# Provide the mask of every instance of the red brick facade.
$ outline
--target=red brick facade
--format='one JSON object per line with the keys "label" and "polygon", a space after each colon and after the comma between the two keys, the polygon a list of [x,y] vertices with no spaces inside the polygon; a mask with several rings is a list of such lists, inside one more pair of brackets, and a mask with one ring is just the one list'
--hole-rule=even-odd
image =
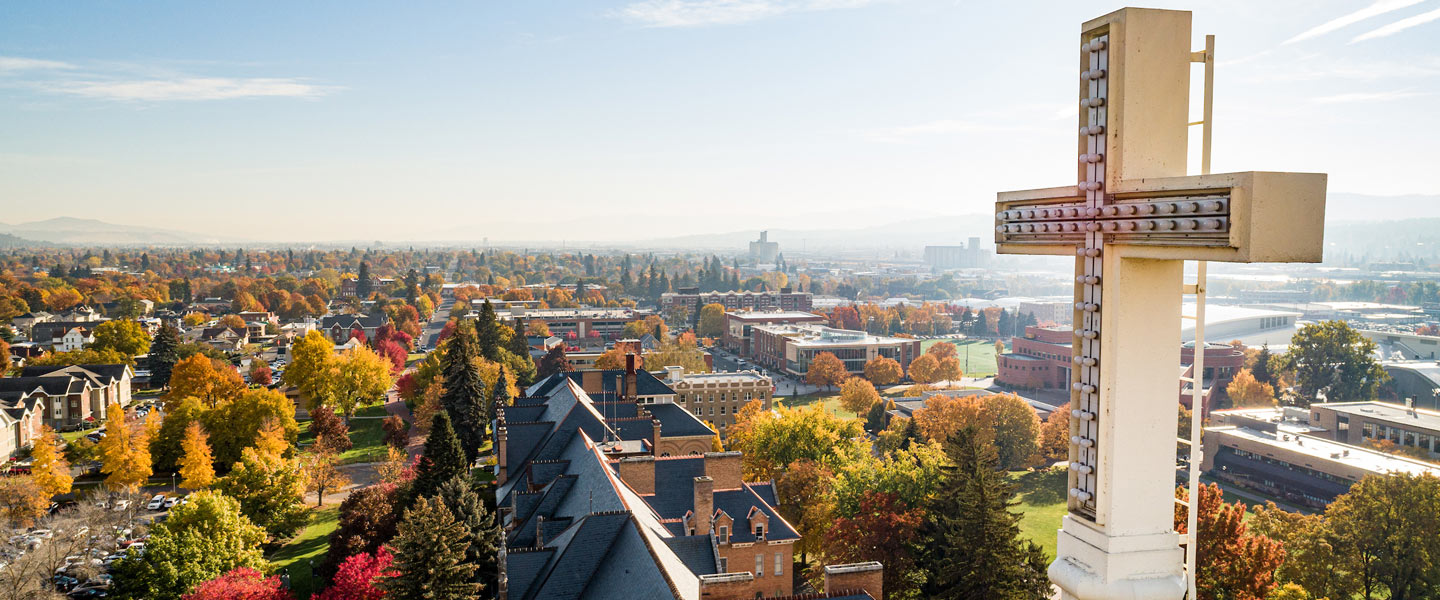
{"label": "red brick facade", "polygon": [[1012,338],[1011,352],[997,356],[998,373],[995,379],[998,383],[1024,389],[1059,389],[1068,387],[1070,380],[1072,330],[1068,328],[1047,328],[1027,326],[1023,337]]}

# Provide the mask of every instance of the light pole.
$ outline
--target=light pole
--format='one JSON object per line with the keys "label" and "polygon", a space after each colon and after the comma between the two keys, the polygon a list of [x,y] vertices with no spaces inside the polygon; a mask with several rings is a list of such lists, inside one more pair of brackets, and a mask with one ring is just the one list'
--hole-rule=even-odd
{"label": "light pole", "polygon": [[172,493],[178,493],[178,488],[176,485],[176,475],[173,471],[171,475],[172,481]]}

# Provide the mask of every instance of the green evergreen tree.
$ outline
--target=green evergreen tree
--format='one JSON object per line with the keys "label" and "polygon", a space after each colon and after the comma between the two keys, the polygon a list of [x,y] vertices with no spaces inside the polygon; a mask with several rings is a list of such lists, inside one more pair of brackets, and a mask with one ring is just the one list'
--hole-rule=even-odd
{"label": "green evergreen tree", "polygon": [[471,580],[477,566],[466,561],[466,552],[470,544],[470,535],[464,523],[457,522],[453,514],[441,500],[422,497],[407,511],[396,536],[390,544],[393,550],[394,559],[388,571],[391,576],[377,579],[376,586],[386,592],[386,597],[396,600],[467,600],[477,597],[478,585]]}
{"label": "green evergreen tree", "polygon": [[512,403],[513,399],[509,386],[506,381],[506,373],[503,364],[500,368],[492,396],[493,402],[491,416],[493,418],[495,407],[508,406]]}
{"label": "green evergreen tree", "polygon": [[1014,487],[999,468],[999,459],[995,446],[979,442],[976,428],[968,426],[955,434],[946,444],[946,452],[953,466],[947,466],[940,494],[929,503],[916,550],[926,577],[925,591],[928,597],[958,600],[1043,600],[1049,597],[1050,585],[1046,575],[1047,559],[1035,543],[1018,539],[1020,514],[1010,511],[1016,504]]}
{"label": "green evergreen tree", "polygon": [[373,283],[370,276],[369,267],[367,262],[361,262],[358,270],[356,286],[356,294],[361,299],[368,299],[373,291]]}
{"label": "green evergreen tree", "polygon": [[151,388],[167,388],[174,366],[179,360],[178,350],[180,341],[177,329],[172,325],[167,323],[162,325],[152,340],[148,360],[151,372]]}
{"label": "green evergreen tree", "polygon": [[474,581],[480,585],[481,591],[492,591],[498,588],[498,566],[497,557],[502,541],[500,529],[493,509],[486,504],[467,478],[455,477],[441,486],[437,498],[450,510],[456,521],[465,526],[469,544],[465,553],[466,562],[475,566]]}
{"label": "green evergreen tree", "polygon": [[1274,373],[1272,369],[1272,355],[1266,342],[1261,348],[1256,358],[1256,362],[1254,366],[1251,370],[1253,376],[1257,382],[1274,385]]}
{"label": "green evergreen tree", "polygon": [[503,363],[509,366],[518,386],[527,386],[535,381],[537,369],[536,365],[530,354],[530,347],[523,331],[517,328],[510,337],[510,343],[507,349],[510,356]]}
{"label": "green evergreen tree", "polygon": [[488,404],[483,380],[475,360],[476,349],[470,329],[461,323],[446,342],[442,363],[444,378],[444,391],[441,397],[441,405],[449,415],[467,457],[473,461],[484,442],[487,423]]}
{"label": "green evergreen tree", "polygon": [[480,355],[491,361],[500,362],[500,352],[503,348],[503,337],[497,317],[493,307],[487,299],[482,306],[475,324],[476,339]]}
{"label": "green evergreen tree", "polygon": [[412,498],[434,495],[445,481],[457,476],[464,476],[468,474],[470,464],[452,427],[450,419],[444,411],[436,413],[433,419],[431,430],[427,438],[411,489]]}

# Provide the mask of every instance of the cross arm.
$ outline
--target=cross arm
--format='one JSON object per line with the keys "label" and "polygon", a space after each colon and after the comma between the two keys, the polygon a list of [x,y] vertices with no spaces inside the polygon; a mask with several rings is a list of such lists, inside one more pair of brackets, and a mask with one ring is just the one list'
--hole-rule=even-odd
{"label": "cross arm", "polygon": [[1105,234],[1107,244],[1116,247],[1123,255],[1140,258],[1234,262],[1320,262],[1322,253],[1326,175],[1309,173],[1242,172],[1193,176],[1123,180],[1111,187],[1100,206],[1087,206],[1082,193],[1075,186],[999,193],[997,204],[996,240],[998,253],[1071,255],[1086,230]]}

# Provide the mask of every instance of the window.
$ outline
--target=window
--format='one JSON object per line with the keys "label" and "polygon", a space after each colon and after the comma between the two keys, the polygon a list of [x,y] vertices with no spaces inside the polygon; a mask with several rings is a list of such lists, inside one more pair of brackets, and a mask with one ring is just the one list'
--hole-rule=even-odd
{"label": "window", "polygon": [[757,523],[754,528],[754,533],[757,538],[763,538],[765,531],[764,525],[760,523]]}
{"label": "window", "polygon": [[780,577],[783,573],[783,568],[784,556],[783,552],[776,552],[774,556],[774,567],[773,574]]}
{"label": "window", "polygon": [[721,542],[728,542],[729,536],[729,527],[723,525],[718,527],[718,531],[717,536]]}
{"label": "window", "polygon": [[764,575],[764,558],[763,554],[757,554],[755,557],[755,576],[759,577]]}
{"label": "window", "polygon": [[722,573],[728,572],[728,559],[724,557],[719,558],[719,572]]}

